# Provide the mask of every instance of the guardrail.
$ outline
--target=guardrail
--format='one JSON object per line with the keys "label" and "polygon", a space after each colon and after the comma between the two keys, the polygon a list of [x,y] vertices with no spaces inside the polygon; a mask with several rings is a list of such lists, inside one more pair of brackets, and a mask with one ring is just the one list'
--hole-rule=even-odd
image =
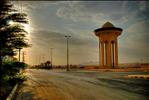
{"label": "guardrail", "polygon": [[16,84],[9,95],[6,99],[7,100],[13,100],[15,93],[18,87],[18,84]]}

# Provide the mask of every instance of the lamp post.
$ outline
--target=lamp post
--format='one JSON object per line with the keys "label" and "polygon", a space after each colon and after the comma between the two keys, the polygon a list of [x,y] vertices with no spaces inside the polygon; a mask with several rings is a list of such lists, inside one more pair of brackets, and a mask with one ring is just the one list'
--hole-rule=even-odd
{"label": "lamp post", "polygon": [[69,71],[70,70],[69,65],[69,38],[72,36],[66,35],[65,37],[67,41],[67,71]]}
{"label": "lamp post", "polygon": [[20,57],[21,53],[20,55],[21,51],[21,48],[18,48],[19,52],[18,59],[20,63]]}
{"label": "lamp post", "polygon": [[22,62],[25,62],[25,58],[26,52],[24,51],[22,51]]}
{"label": "lamp post", "polygon": [[51,60],[51,68],[52,70],[52,65],[53,63],[52,62],[53,58],[52,60],[53,55],[53,51],[52,53],[53,48],[50,48],[51,52],[50,50]]}

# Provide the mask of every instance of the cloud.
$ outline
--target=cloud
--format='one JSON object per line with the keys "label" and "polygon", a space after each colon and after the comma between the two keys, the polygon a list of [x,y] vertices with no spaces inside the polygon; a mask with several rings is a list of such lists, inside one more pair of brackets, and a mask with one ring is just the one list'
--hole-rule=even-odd
{"label": "cloud", "polygon": [[[63,33],[57,32],[53,32],[45,30],[37,30],[39,31],[34,31],[31,38],[33,43],[32,50],[30,50],[30,56],[37,58],[34,56],[44,55],[42,54],[47,55],[48,53],[48,51],[51,47],[54,48],[55,63],[59,63],[63,64],[65,63],[66,51],[66,41],[65,34]],[[70,35],[72,36],[69,40],[70,55],[71,55],[70,59],[71,63],[76,64],[78,64],[82,62],[88,61],[92,61],[92,60],[97,58],[98,57],[97,53],[98,51],[97,46],[93,45],[92,40],[85,38],[84,40],[83,37],[76,36],[72,34]],[[37,52],[32,52],[35,51]]]}
{"label": "cloud", "polygon": [[[70,35],[72,36],[69,41],[70,45],[72,58],[73,62],[77,61],[78,62],[82,62],[96,60],[98,59],[98,38],[94,35],[93,30],[100,27],[107,21],[112,22],[115,26],[123,28],[123,33],[120,37],[120,59],[122,62],[124,58],[135,61],[137,58],[142,57],[146,58],[147,53],[148,39],[148,28],[149,18],[148,14],[149,10],[149,2],[145,1],[86,1],[88,2],[82,1],[59,1],[55,2],[47,1],[18,1],[22,3],[22,7],[23,11],[27,12],[28,15],[31,20],[30,24],[34,29],[31,34],[31,37],[33,46],[31,52],[34,57],[31,56],[31,58],[37,58],[34,56],[39,54],[44,53],[51,47],[55,47],[55,54],[60,63],[65,62],[64,59],[66,51],[66,40],[65,35]],[[20,5],[19,3],[15,5],[20,9]]]}
{"label": "cloud", "polygon": [[143,11],[148,9],[149,11],[149,2],[145,1],[139,1],[139,8],[142,12]]}
{"label": "cloud", "polygon": [[129,8],[127,12],[125,13],[127,14],[122,17],[122,22],[125,24],[131,23],[132,22],[133,23],[137,21],[148,20],[149,16],[148,14],[149,10],[149,2],[145,1],[129,1],[131,2],[127,2],[126,7],[128,7]]}
{"label": "cloud", "polygon": [[46,8],[50,6],[56,5],[62,2],[54,1],[11,1],[12,5],[13,3],[14,5],[19,11],[22,7],[22,10],[26,9],[27,11],[30,10],[35,10],[43,8]]}
{"label": "cloud", "polygon": [[89,1],[87,2],[81,1],[79,2],[67,2],[67,5],[59,8],[57,11],[57,15],[60,17],[61,17],[75,21],[85,21],[100,22],[98,23],[104,22],[110,19],[115,20],[120,19],[123,15],[124,13],[125,15],[126,8],[127,10],[126,5],[127,4],[124,0],[124,2],[120,1],[116,2],[112,1],[91,1],[93,2]]}
{"label": "cloud", "polygon": [[[65,33],[54,32],[43,30],[36,30],[38,31],[34,31],[32,34],[32,38],[33,42],[34,42],[36,43],[37,41],[39,46],[39,44],[43,45],[41,44],[44,43],[46,44],[44,45],[48,44],[47,45],[49,44],[62,45],[66,44]],[[78,36],[74,34],[71,34],[71,36],[70,41],[69,39],[71,45],[78,46],[78,45],[82,46],[86,45],[89,46],[93,45],[93,41],[89,38]],[[41,40],[41,43],[39,43],[40,42]]]}
{"label": "cloud", "polygon": [[[68,19],[74,21],[74,22],[79,21],[97,21],[104,20],[104,16],[105,17],[103,13],[98,13],[94,12],[93,14],[93,12],[90,8],[89,10],[88,7],[84,6],[85,5],[81,3],[83,2],[66,2],[66,5],[61,7],[58,8],[60,9],[58,9],[56,14],[58,15],[56,16],[62,17],[66,19]],[[97,11],[96,9],[95,11]]]}
{"label": "cloud", "polygon": [[137,33],[135,32],[142,34],[140,33],[147,34],[148,34],[149,30],[148,28],[149,24],[149,20],[146,21],[146,20],[138,22],[137,22],[126,29],[127,32],[132,33]]}
{"label": "cloud", "polygon": [[138,40],[136,41],[135,42],[139,41],[138,42],[138,43],[142,42],[143,43],[147,43],[147,41],[149,41],[147,38],[149,37],[149,33],[148,35],[149,31],[148,27],[149,25],[149,21],[144,20],[144,21],[137,22],[133,24],[126,29],[126,32],[129,33],[127,37],[129,41],[134,40]]}
{"label": "cloud", "polygon": [[149,24],[149,22],[147,21],[142,21],[140,22],[136,22],[136,23],[131,25],[131,26],[127,28],[123,34],[127,34],[125,38],[124,37],[124,42],[123,44],[125,45],[120,45],[120,50],[122,55],[120,56],[123,56],[127,58],[127,61],[126,62],[136,61],[140,61],[140,59],[144,59],[144,61],[148,62],[149,60],[149,51],[148,53],[149,49],[149,43],[148,45],[149,41],[148,39],[149,37],[149,29],[147,28]]}
{"label": "cloud", "polygon": [[[149,10],[148,11],[148,7],[149,3],[146,1],[110,1],[89,1],[87,2],[82,1],[78,2],[65,2],[65,6],[60,6],[56,13],[58,17],[64,18],[68,20],[71,20],[75,22],[78,21],[86,22],[99,23],[101,24],[107,21],[111,21],[115,23],[122,23],[126,24],[131,21],[138,20],[146,18],[148,18],[147,14]],[[143,17],[140,17],[141,16]]]}

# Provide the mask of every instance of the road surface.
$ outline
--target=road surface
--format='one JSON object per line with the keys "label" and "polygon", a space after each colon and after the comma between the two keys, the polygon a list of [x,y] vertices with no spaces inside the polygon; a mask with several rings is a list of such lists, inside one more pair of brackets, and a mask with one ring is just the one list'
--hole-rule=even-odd
{"label": "road surface", "polygon": [[[43,70],[31,69],[27,69],[26,74],[28,78],[28,80],[26,81],[21,85],[16,97],[16,100],[149,100],[149,80],[147,79],[129,79],[123,78],[123,76],[133,74],[141,74],[143,73],[137,72],[107,72],[87,71],[69,71],[71,72],[52,70]],[[149,74],[148,72],[145,72],[142,74]]]}

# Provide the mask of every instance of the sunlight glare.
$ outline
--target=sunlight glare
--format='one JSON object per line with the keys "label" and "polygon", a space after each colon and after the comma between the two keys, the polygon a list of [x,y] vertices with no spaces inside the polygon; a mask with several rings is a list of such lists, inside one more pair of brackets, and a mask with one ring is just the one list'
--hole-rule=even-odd
{"label": "sunlight glare", "polygon": [[13,25],[15,23],[12,21],[8,21],[9,26],[10,25]]}
{"label": "sunlight glare", "polygon": [[[31,31],[31,29],[29,25],[27,24],[22,24],[21,22],[21,24],[24,28],[24,30],[28,33],[32,32]],[[8,22],[9,25],[12,25],[17,24],[15,22],[11,21]]]}
{"label": "sunlight glare", "polygon": [[27,24],[23,24],[25,31],[27,31],[27,33],[30,33],[31,31],[31,29],[29,25]]}

